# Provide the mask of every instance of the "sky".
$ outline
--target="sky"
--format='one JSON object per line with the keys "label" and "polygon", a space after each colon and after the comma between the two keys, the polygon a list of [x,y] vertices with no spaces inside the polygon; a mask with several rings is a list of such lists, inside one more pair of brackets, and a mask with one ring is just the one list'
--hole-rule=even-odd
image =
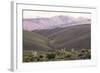
{"label": "sky", "polygon": [[28,11],[23,11],[23,17],[24,19],[33,18],[48,18],[61,15],[66,16],[71,16],[76,18],[81,17],[87,18],[91,18],[91,14],[81,13],[76,13],[62,12],[52,12],[38,11],[30,11],[26,10]]}

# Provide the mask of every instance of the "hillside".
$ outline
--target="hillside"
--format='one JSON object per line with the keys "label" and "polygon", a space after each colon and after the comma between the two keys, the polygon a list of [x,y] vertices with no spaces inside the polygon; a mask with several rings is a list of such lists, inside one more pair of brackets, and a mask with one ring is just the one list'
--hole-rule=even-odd
{"label": "hillside", "polygon": [[25,31],[24,29],[23,34],[23,49],[26,50],[51,50],[50,46],[49,48],[48,45],[48,39],[47,38],[33,32]]}
{"label": "hillside", "polygon": [[47,29],[38,30],[30,31],[26,31],[24,30],[23,36],[24,40],[23,43],[24,43],[23,45],[24,49],[30,50],[28,49],[39,50],[43,50],[47,51],[49,50],[64,49],[62,48],[70,49],[75,48],[73,49],[77,49],[92,48],[90,47],[91,45],[90,41],[91,39],[90,32],[91,28],[90,24],[81,24],[83,25],[78,25],[61,28]]}

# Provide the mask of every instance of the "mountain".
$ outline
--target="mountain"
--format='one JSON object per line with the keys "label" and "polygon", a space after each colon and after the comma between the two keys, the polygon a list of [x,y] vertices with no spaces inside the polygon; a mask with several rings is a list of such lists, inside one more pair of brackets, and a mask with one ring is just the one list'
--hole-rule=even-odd
{"label": "mountain", "polygon": [[66,16],[60,15],[59,16],[55,16],[50,18],[35,18],[31,19],[33,18],[29,19],[23,19],[23,29],[29,31],[39,30],[44,29],[52,29],[57,28],[60,27],[58,28],[70,26],[84,24],[88,24],[92,22],[87,18],[82,18],[84,17],[75,18],[70,16]]}
{"label": "mountain", "polygon": [[89,24],[79,24],[81,25],[77,25],[65,27],[62,27],[64,28],[58,27],[50,29],[46,29],[36,30],[30,31],[24,30],[23,37],[24,38],[23,45],[24,49],[30,50],[28,49],[39,50],[37,51],[41,50],[50,51],[48,50],[53,50],[66,48],[67,49],[71,49],[73,48],[78,50],[79,49],[85,49],[89,48],[90,50],[91,46],[91,25]]}

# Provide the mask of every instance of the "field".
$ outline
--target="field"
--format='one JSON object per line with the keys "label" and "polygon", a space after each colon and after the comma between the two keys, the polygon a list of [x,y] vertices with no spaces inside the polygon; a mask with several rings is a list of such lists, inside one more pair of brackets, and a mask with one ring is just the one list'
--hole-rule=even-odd
{"label": "field", "polygon": [[69,50],[62,49],[60,50],[52,51],[46,52],[48,51],[39,51],[39,52],[31,50],[24,50],[23,53],[23,62],[36,62],[49,61],[57,61],[70,60],[78,60],[82,59],[80,60],[85,59],[91,59],[91,53],[90,49],[86,49],[76,50],[73,49]]}

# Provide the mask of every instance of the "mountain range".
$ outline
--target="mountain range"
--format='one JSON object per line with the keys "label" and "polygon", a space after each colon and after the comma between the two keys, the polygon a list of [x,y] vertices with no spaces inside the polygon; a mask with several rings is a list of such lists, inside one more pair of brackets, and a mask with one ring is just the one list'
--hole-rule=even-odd
{"label": "mountain range", "polygon": [[69,26],[78,25],[86,24],[90,24],[91,22],[92,21],[88,18],[80,17],[76,18],[74,17],[68,16],[58,15],[60,16],[56,16],[48,18],[37,18],[23,19],[23,29],[29,31],[39,30],[44,29],[48,29],[61,28]]}

